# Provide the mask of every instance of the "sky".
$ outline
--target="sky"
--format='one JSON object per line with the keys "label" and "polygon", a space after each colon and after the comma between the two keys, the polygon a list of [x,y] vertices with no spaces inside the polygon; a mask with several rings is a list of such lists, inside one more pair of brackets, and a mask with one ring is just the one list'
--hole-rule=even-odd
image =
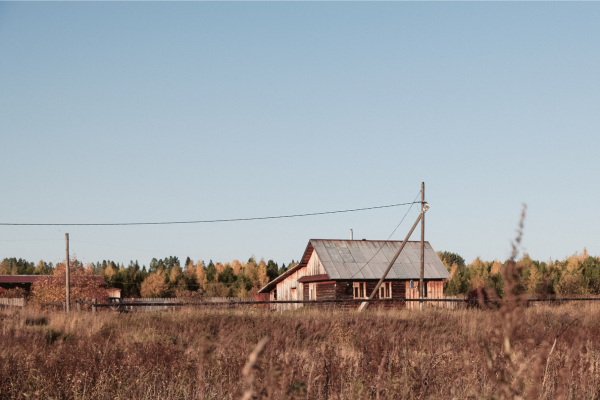
{"label": "sky", "polygon": [[[469,262],[478,257],[503,260],[509,256],[523,203],[528,204],[522,248],[537,260],[560,259],[586,248],[592,254],[600,254],[600,214],[596,208],[600,190],[600,3],[172,3],[0,3],[0,223],[91,223],[176,221],[256,217],[339,210],[411,202],[425,181],[427,202],[426,237],[435,250],[457,252]],[[360,212],[301,218],[213,224],[107,227],[36,227],[0,226],[0,256],[57,262],[64,259],[64,233],[70,233],[70,248],[83,262],[139,260],[140,264],[171,255],[224,262],[254,256],[286,263],[300,258],[310,238],[348,239],[352,228],[356,239],[387,239],[409,208],[405,206]],[[391,239],[402,240],[419,214],[414,206]]]}

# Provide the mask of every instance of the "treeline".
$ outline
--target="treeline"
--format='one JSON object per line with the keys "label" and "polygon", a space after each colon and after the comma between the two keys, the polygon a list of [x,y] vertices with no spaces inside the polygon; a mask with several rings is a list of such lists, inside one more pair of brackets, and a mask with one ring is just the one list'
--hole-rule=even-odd
{"label": "treeline", "polygon": [[[214,263],[211,259],[207,265],[201,260],[194,262],[188,257],[182,266],[177,256],[171,256],[160,259],[153,258],[148,268],[133,260],[127,265],[109,260],[83,265],[74,255],[70,261],[70,270],[72,275],[100,275],[112,287],[120,289],[123,297],[247,297],[297,263],[292,260],[286,267],[285,263],[280,266],[272,260],[266,261],[250,257],[247,262],[234,261],[224,263],[220,262]],[[22,259],[6,258],[0,264],[0,274],[11,275],[64,275],[64,263],[53,264],[42,261],[36,264]]]}
{"label": "treeline", "polygon": [[[177,257],[170,256],[163,259],[152,259],[148,268],[139,265],[138,261],[131,261],[127,265],[108,260],[84,265],[74,257],[70,262],[70,272],[75,275],[100,275],[112,287],[121,289],[123,297],[247,297],[297,263],[293,261],[289,264],[280,266],[272,260],[266,261],[250,257],[247,262],[234,261],[223,263],[210,261],[207,265],[202,260],[194,262],[188,256],[183,265]],[[518,261],[519,268],[518,291],[537,296],[600,295],[600,258],[591,256],[585,250],[580,254],[575,254],[562,260],[536,261],[526,254]],[[485,261],[479,258],[467,265],[463,257],[452,252],[439,252],[438,255],[452,276],[446,283],[446,295],[468,294],[473,288],[481,287],[494,289],[502,297],[504,285],[502,274],[507,262]],[[36,264],[22,259],[6,258],[0,263],[0,274],[11,275],[64,275],[64,263],[53,264],[40,261]]]}
{"label": "treeline", "polygon": [[[519,269],[518,286],[518,291],[539,297],[550,296],[569,296],[600,295],[600,257],[590,256],[584,248],[583,253],[570,256],[561,261],[557,260],[541,261],[533,260],[526,252],[517,263]],[[467,294],[472,290],[479,287],[495,289],[499,296],[503,295],[504,282],[502,276],[503,270],[506,266],[506,262],[492,261],[484,261],[479,258],[467,265],[462,257],[455,253],[445,252],[438,252],[438,255],[450,273],[452,277],[447,283],[446,290],[447,295]]]}

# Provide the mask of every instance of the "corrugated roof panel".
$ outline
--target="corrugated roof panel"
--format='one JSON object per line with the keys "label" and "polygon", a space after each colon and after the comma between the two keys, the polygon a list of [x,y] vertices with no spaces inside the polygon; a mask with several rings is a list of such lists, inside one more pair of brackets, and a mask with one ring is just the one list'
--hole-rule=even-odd
{"label": "corrugated roof panel", "polygon": [[399,247],[395,248],[394,246],[387,244],[386,244],[382,246],[380,253],[383,253],[387,260],[386,265],[386,269],[389,264],[389,263],[394,257]]}
{"label": "corrugated roof panel", "polygon": [[[380,279],[389,263],[401,245],[402,241],[359,241],[337,240],[311,240],[312,247],[317,253],[326,271],[331,279]],[[389,279],[419,279],[420,269],[420,241],[413,241],[407,243],[388,274]],[[425,260],[424,279],[431,279],[450,278],[449,274],[439,259],[437,255],[429,243],[425,242]]]}
{"label": "corrugated roof panel", "polygon": [[334,264],[341,263],[343,262],[342,258],[337,248],[333,247],[326,247],[326,250],[331,259],[331,260]]}
{"label": "corrugated roof panel", "polygon": [[377,276],[381,277],[385,269],[374,257],[374,250],[371,246],[369,246],[373,244],[365,241],[360,241],[358,244],[358,248],[362,253],[365,259],[365,263],[363,265],[368,261],[368,266],[373,272]]}
{"label": "corrugated roof panel", "polygon": [[442,278],[436,269],[433,264],[429,263],[425,263],[425,268],[429,273],[433,280],[434,279],[440,279]]}
{"label": "corrugated roof panel", "polygon": [[325,247],[323,246],[313,246],[315,251],[316,251],[319,258],[321,262],[332,262],[332,261]]}
{"label": "corrugated roof panel", "polygon": [[[398,274],[396,272],[393,267],[392,267],[389,272],[386,278],[393,279],[398,279],[400,278]],[[382,274],[379,278],[381,278]]]}
{"label": "corrugated roof panel", "polygon": [[368,260],[363,253],[360,248],[356,243],[353,243],[349,248],[350,251],[356,263],[360,264],[362,263],[363,264],[367,262]]}
{"label": "corrugated roof panel", "polygon": [[408,279],[408,275],[405,270],[403,266],[395,263],[392,268],[399,280],[400,279]]}
{"label": "corrugated roof panel", "polygon": [[355,263],[349,263],[345,265],[353,279],[364,279],[365,277],[361,271],[359,269],[358,265]]}
{"label": "corrugated roof panel", "polygon": [[369,265],[367,265],[361,264],[363,265],[353,264],[356,265],[365,278],[366,279],[377,279],[378,275],[379,277],[382,275],[376,274],[372,270]]}
{"label": "corrugated roof panel", "polygon": [[383,268],[383,270],[385,270],[389,264],[391,258],[388,258],[385,253],[385,244],[381,249],[380,251],[375,250],[375,258]]}
{"label": "corrugated roof panel", "polygon": [[444,276],[440,274],[440,273],[433,262],[431,262],[431,250],[427,250],[427,248],[425,248],[425,264],[429,266],[429,268],[431,271],[431,276],[433,276],[438,279],[440,279],[444,277]]}
{"label": "corrugated roof panel", "polygon": [[344,263],[356,263],[356,262],[348,248],[339,248],[340,254],[342,259]]}
{"label": "corrugated roof panel", "polygon": [[406,248],[402,251],[406,251],[406,253],[412,264],[420,264],[420,243],[410,242],[404,247]]}
{"label": "corrugated roof panel", "polygon": [[334,266],[333,263],[329,262],[324,262],[322,263],[330,279],[339,279],[344,278]]}

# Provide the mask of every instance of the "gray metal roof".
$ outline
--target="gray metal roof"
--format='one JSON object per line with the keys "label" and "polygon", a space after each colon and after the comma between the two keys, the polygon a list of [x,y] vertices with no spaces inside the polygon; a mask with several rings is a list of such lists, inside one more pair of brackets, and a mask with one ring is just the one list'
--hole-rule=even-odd
{"label": "gray metal roof", "polygon": [[[352,240],[331,240],[311,239],[310,243],[316,252],[330,279],[380,279],[395,254],[401,246],[402,241],[374,241]],[[387,278],[392,279],[420,279],[420,254],[421,246],[420,241],[409,241],[388,273]],[[425,256],[424,279],[437,279],[452,278],[430,244],[425,241]]]}
{"label": "gray metal roof", "polygon": [[[260,290],[259,293],[267,293],[275,288],[277,283],[283,280],[299,269],[306,266],[313,252],[315,250],[330,279],[335,280],[349,280],[380,279],[396,252],[400,248],[402,241],[333,240],[332,240],[310,239],[300,263],[273,280]],[[409,241],[387,275],[388,279],[420,279],[420,241]],[[451,276],[429,243],[425,240],[425,258],[424,279],[450,279]]]}

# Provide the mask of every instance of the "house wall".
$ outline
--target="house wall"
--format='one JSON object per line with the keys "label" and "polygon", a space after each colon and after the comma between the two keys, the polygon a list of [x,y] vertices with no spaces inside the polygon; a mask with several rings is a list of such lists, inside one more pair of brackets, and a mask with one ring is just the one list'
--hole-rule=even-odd
{"label": "house wall", "polygon": [[[443,290],[443,281],[439,280],[440,281],[424,281],[424,284],[427,285],[427,299],[446,299]],[[418,282],[419,281],[415,280],[415,288],[410,290],[410,281],[405,281],[406,293],[406,299],[419,299],[418,286]],[[419,309],[419,302],[407,302],[405,306],[409,309]],[[444,307],[445,302],[427,302],[423,304],[430,306],[435,306]]]}
{"label": "house wall", "polygon": [[[353,281],[337,281],[336,298],[340,300],[354,300],[353,289]],[[406,292],[406,286],[404,281],[394,280],[390,280],[392,283],[392,298],[395,299],[405,298]],[[400,308],[404,307],[404,302],[393,301],[385,302],[373,302],[368,308]],[[375,288],[378,282],[379,281],[363,281],[366,282],[366,291],[368,297]],[[357,309],[361,303],[354,302],[350,303],[339,304],[342,308]],[[374,298],[379,298],[378,292]],[[359,282],[364,282],[362,281],[356,281]]]}
{"label": "house wall", "polygon": [[[279,301],[288,300],[309,300],[309,283],[298,283],[300,277],[327,274],[319,259],[317,254],[314,250],[306,266],[299,269],[282,281],[277,284],[277,300],[273,290],[270,294],[270,299]],[[352,281],[327,281],[323,282],[316,282],[317,292],[317,300],[353,300]],[[401,298],[418,299],[418,288],[410,289],[410,280],[392,280],[392,298],[397,299]],[[443,290],[443,281],[431,281],[425,281],[428,292],[427,299],[446,299]],[[410,309],[419,307],[419,302],[406,302],[392,301],[388,302],[374,302],[368,308],[401,308],[405,306]],[[278,311],[295,310],[304,306],[303,304],[272,304],[270,308]],[[314,306],[332,306],[348,308],[358,308],[360,303],[318,303]],[[375,289],[377,281],[365,281],[368,295]],[[446,302],[428,302],[425,304],[443,307]]]}
{"label": "house wall", "polygon": [[[324,282],[316,282],[316,292],[317,300],[336,300],[336,290],[337,282],[333,281],[326,281]],[[303,283],[303,288],[304,292],[303,301],[309,301],[309,283]]]}
{"label": "house wall", "polygon": [[[304,284],[298,283],[298,279],[304,276],[310,276],[326,274],[326,272],[319,259],[316,252],[314,250],[306,266],[299,269],[289,276],[277,284],[276,288],[278,301],[289,300],[304,300],[305,296],[308,301],[308,286],[304,287]],[[277,304],[270,307],[273,309],[277,309],[277,311],[294,310],[303,306],[303,304]],[[271,295],[271,299],[274,300],[274,294],[272,290]],[[317,298],[319,298],[319,289],[317,289]]]}

